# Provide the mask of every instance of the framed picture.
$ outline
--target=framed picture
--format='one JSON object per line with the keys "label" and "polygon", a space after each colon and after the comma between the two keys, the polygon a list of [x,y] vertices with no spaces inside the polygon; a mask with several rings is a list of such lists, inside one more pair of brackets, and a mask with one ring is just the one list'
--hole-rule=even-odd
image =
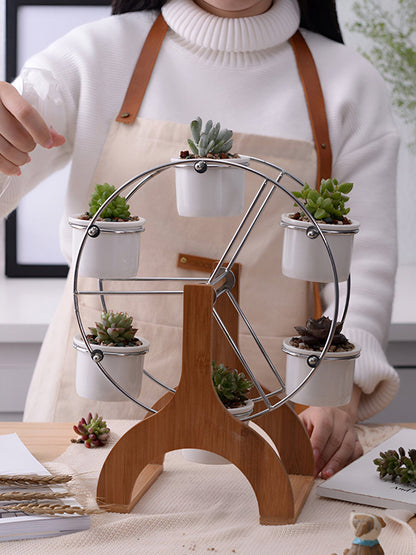
{"label": "framed picture", "polygon": [[[8,277],[65,277],[68,271],[68,267],[60,251],[59,244],[59,222],[63,209],[70,164],[68,166],[54,173],[21,200],[18,207],[6,220],[6,265],[5,272]],[[15,78],[27,58],[43,49],[55,40],[77,26],[110,15],[111,11],[111,0],[70,1],[52,0],[35,1],[31,0],[6,0],[6,79],[9,83]],[[47,207],[52,205],[63,207],[53,213]]]}

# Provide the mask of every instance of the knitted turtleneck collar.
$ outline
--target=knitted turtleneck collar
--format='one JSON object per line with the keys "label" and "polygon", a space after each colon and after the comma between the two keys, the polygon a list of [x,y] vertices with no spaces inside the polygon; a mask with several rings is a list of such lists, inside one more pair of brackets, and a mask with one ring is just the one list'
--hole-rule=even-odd
{"label": "knitted turtleneck collar", "polygon": [[276,0],[268,11],[261,15],[239,18],[224,18],[213,15],[202,9],[191,0],[170,0],[162,9],[163,16],[171,29],[182,39],[195,46],[214,51],[220,51],[230,53],[256,52],[274,47],[288,40],[295,32],[299,26],[300,20],[300,12],[297,0]]}

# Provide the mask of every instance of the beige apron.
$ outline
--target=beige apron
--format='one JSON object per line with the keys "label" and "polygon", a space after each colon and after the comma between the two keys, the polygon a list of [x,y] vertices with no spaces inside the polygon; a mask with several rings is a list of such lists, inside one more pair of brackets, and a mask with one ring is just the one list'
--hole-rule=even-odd
{"label": "beige apron", "polygon": [[[280,225],[280,214],[291,210],[294,204],[286,194],[275,192],[237,259],[241,265],[240,284],[240,304],[273,362],[284,376],[284,356],[281,350],[282,338],[293,334],[293,326],[303,323],[311,313],[308,304],[310,285],[304,282],[285,278],[281,273],[282,229]],[[173,167],[152,179],[129,200],[131,212],[147,219],[141,239],[139,276],[193,276],[202,274],[177,267],[178,253],[187,253],[215,259],[220,257],[242,217],[218,218],[181,218],[176,211]],[[79,330],[75,320],[72,294],[74,281],[70,272],[63,298],[45,338],[28,396],[24,419],[30,421],[74,421],[90,411],[97,412],[109,419],[143,417],[144,410],[132,402],[100,402],[80,398],[75,391],[76,352],[72,346],[72,338]],[[138,173],[169,161],[185,148],[189,134],[189,125],[136,118],[130,126],[115,120],[112,124],[90,187],[85,193],[85,207],[96,183],[108,182],[118,187]],[[106,296],[107,309],[127,312],[132,315],[139,334],[150,341],[150,350],[145,359],[145,368],[154,376],[173,387],[178,383],[181,367],[182,295]],[[316,178],[316,153],[313,143],[235,133],[234,151],[264,159],[284,168],[302,180],[313,184]],[[249,333],[240,322],[240,347],[256,376],[266,387],[276,388],[277,384]],[[98,296],[81,296],[80,301],[80,314],[85,329],[99,319],[101,312]],[[149,406],[166,391],[145,377],[140,401]],[[260,179],[247,172],[246,207],[262,184]],[[97,290],[96,280],[83,278],[78,282],[78,290]],[[138,286],[132,283],[106,282],[105,288],[135,290]],[[295,183],[284,177],[282,184],[291,190],[296,188]],[[262,171],[274,178],[278,176],[263,167]]]}

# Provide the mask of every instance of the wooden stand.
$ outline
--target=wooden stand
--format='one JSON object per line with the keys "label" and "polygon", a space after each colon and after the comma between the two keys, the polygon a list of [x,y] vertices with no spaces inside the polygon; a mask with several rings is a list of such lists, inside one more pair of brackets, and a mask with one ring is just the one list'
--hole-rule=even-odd
{"label": "wooden stand", "polygon": [[[225,337],[213,323],[212,312],[216,290],[210,285],[184,285],[184,299],[182,372],[180,382],[174,394],[167,394],[154,406],[161,409],[134,426],[120,439],[110,452],[100,473],[97,489],[97,503],[108,511],[129,512],[154,482],[163,470],[164,453],[183,448],[195,448],[214,452],[226,458],[241,470],[251,484],[257,499],[261,524],[283,524],[295,522],[313,484],[313,455],[308,435],[294,411],[287,404],[254,420],[271,438],[278,450],[279,456],[264,438],[246,423],[231,416],[221,403],[212,385],[211,368],[213,346],[218,343],[225,357],[230,354],[228,342]],[[221,295],[216,305],[220,305],[222,319],[238,321],[236,314],[232,315],[226,295]]]}

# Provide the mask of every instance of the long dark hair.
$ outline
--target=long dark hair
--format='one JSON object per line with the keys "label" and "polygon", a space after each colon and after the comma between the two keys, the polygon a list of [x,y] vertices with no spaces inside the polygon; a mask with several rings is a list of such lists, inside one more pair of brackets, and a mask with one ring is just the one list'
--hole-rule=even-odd
{"label": "long dark hair", "polygon": [[[320,34],[338,42],[343,42],[342,34],[340,29],[336,9],[335,0],[298,0],[301,11],[301,27],[305,28]],[[156,9],[160,10],[167,0],[112,0],[112,15],[129,12]]]}

